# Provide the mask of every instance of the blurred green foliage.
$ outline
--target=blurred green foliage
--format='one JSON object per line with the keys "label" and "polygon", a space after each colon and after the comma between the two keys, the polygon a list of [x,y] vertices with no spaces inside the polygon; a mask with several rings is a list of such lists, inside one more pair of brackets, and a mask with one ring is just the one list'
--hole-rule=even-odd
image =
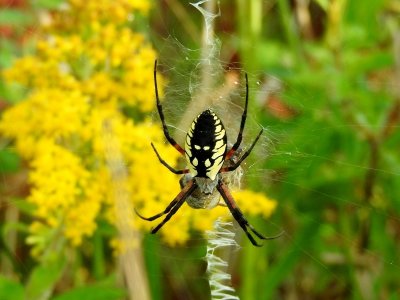
{"label": "blurred green foliage", "polygon": [[[279,77],[283,84],[280,91],[265,101],[265,111],[259,114],[262,124],[270,128],[275,140],[275,146],[264,167],[272,171],[270,177],[274,182],[266,192],[279,200],[281,207],[280,217],[275,223],[286,229],[288,240],[269,244],[268,256],[273,263],[260,271],[263,281],[250,283],[246,295],[251,294],[253,300],[262,285],[261,299],[287,298],[293,292],[300,300],[304,294],[309,298],[330,299],[398,299],[399,292],[398,281],[399,244],[399,202],[400,166],[399,151],[400,89],[399,6],[393,1],[366,1],[361,5],[356,1],[331,1],[322,6],[314,1],[305,6],[299,1],[291,5],[282,0],[272,7],[260,27],[272,26],[276,35],[253,31],[244,20],[252,19],[251,4],[240,1],[248,14],[239,25],[244,37],[253,41],[242,46],[243,60],[254,70],[262,68],[265,73]],[[281,24],[268,21],[275,16],[281,19]],[[259,262],[248,260],[254,265],[244,270],[253,270]],[[249,184],[261,187],[262,181],[255,180]]]}
{"label": "blurred green foliage", "polygon": [[[233,284],[243,299],[399,299],[400,241],[400,158],[399,154],[400,86],[400,6],[398,0],[369,0],[295,1],[227,0],[220,2],[221,16],[216,19],[216,34],[222,43],[221,60],[241,64],[250,75],[252,101],[261,103],[258,121],[266,128],[273,145],[267,149],[269,155],[258,168],[265,171],[262,176],[249,176],[245,183],[279,201],[279,211],[265,227],[265,220],[252,220],[260,228],[274,232],[284,229],[286,233],[282,238],[270,241],[261,249],[245,244],[232,263]],[[195,240],[185,248],[174,249],[165,247],[154,237],[145,237],[144,244],[146,263],[153,299],[206,299],[207,283],[204,275],[205,265],[202,261],[205,250],[204,240]],[[47,299],[65,271],[63,259],[54,252],[51,265],[37,265],[28,256],[28,249],[23,240],[26,227],[1,223],[1,254],[0,299]],[[90,246],[97,249],[93,261],[87,262],[80,254],[72,281],[59,288],[65,292],[53,299],[122,299],[126,292],[114,286],[108,251],[101,238],[94,236]],[[185,46],[196,49],[200,47],[202,17],[185,1],[155,1],[150,32],[156,48],[164,36],[173,35]],[[0,64],[3,68],[30,46],[20,42],[29,28],[35,26],[34,12],[55,7],[60,1],[31,1],[36,4],[25,9],[0,7],[0,26],[14,33],[1,41]],[[0,151],[1,195],[24,194],[24,188],[19,185],[18,174],[24,167],[12,150],[3,144]],[[6,89],[0,82],[0,100],[2,104],[17,98],[18,88]],[[279,78],[279,89],[265,94],[258,92],[261,86],[267,87],[273,78]],[[19,199],[0,206],[7,208],[11,206],[22,214],[29,209]],[[99,231],[105,236],[110,229],[100,225]],[[7,214],[5,210],[0,215],[4,221]],[[84,276],[90,278],[91,284],[86,283]],[[82,268],[89,274],[82,275]]]}

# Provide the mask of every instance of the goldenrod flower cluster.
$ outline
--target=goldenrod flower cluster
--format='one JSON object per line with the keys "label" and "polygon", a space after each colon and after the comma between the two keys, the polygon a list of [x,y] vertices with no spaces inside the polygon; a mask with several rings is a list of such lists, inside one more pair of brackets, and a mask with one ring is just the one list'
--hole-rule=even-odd
{"label": "goldenrod flower cluster", "polygon": [[[144,215],[152,215],[163,210],[179,191],[178,177],[172,174],[160,164],[150,146],[150,141],[154,142],[166,161],[176,163],[179,154],[174,148],[165,144],[160,124],[151,122],[147,114],[155,109],[155,99],[152,74],[156,54],[144,35],[136,32],[132,29],[132,21],[137,14],[146,14],[150,6],[148,0],[69,0],[60,10],[49,15],[47,21],[41,25],[42,35],[37,41],[35,54],[18,59],[11,68],[1,74],[8,83],[20,85],[26,89],[26,97],[3,114],[0,123],[0,132],[6,137],[14,140],[16,149],[30,165],[29,180],[31,191],[27,200],[35,205],[35,221],[31,224],[29,242],[33,244],[35,253],[40,254],[46,247],[51,232],[61,232],[73,246],[79,246],[85,237],[91,236],[97,227],[97,222],[102,219],[114,225],[116,220],[112,189],[112,180],[105,156],[108,141],[104,137],[104,123],[112,124],[112,133],[118,141],[127,171],[127,187],[133,206],[138,207]],[[221,215],[229,215],[227,209],[220,207],[210,211],[193,210],[184,206],[160,233],[170,245],[183,243],[189,238],[189,226],[202,230],[211,228],[214,220]],[[243,190],[235,195],[244,212],[268,215],[274,210],[276,203],[259,194]],[[133,223],[147,231],[154,225],[138,219]],[[123,113],[127,107],[134,108],[136,119]]]}

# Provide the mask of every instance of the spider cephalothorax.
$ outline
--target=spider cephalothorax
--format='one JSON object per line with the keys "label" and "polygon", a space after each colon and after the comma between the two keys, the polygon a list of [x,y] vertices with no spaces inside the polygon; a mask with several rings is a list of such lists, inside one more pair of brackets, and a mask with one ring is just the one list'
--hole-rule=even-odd
{"label": "spider cephalothorax", "polygon": [[239,168],[244,159],[249,155],[263,132],[262,128],[259,133],[247,151],[246,151],[238,158],[239,151],[237,151],[240,145],[247,115],[248,97],[248,78],[246,73],[246,96],[245,105],[241,120],[239,132],[236,141],[231,148],[227,151],[227,138],[225,129],[221,120],[212,110],[208,109],[204,111],[194,119],[187,133],[185,145],[185,150],[170,136],[165,120],[158,94],[156,70],[157,70],[157,60],[154,67],[154,78],[157,107],[163,127],[164,134],[169,143],[173,146],[183,155],[185,155],[188,165],[188,169],[176,170],[163,160],[156,149],[153,144],[151,144],[160,162],[172,172],[176,174],[185,174],[181,180],[182,190],[166,208],[164,211],[149,218],[144,217],[138,214],[142,219],[150,221],[154,220],[166,215],[162,222],[152,229],[151,233],[156,233],[179,209],[187,199],[190,206],[197,208],[211,208],[217,205],[220,198],[216,196],[218,192],[222,197],[233,216],[244,231],[254,246],[261,246],[254,238],[251,232],[259,238],[264,240],[276,238],[277,237],[266,237],[256,231],[252,225],[250,225],[237,205],[230,192],[225,179],[224,173],[234,171]]}

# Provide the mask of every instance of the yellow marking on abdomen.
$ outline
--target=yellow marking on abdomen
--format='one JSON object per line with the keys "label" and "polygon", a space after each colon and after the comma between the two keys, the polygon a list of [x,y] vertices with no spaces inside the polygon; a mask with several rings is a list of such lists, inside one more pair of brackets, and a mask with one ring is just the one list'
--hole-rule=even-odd
{"label": "yellow marking on abdomen", "polygon": [[216,158],[223,155],[225,151],[226,147],[226,145],[224,145],[224,146],[220,148],[213,154],[211,158],[213,159],[217,159]]}
{"label": "yellow marking on abdomen", "polygon": [[216,140],[222,139],[223,138],[225,134],[225,130],[223,128],[220,133],[218,133],[215,137]]}
{"label": "yellow marking on abdomen", "polygon": [[224,141],[222,140],[218,140],[216,143],[213,151],[215,152],[219,150],[215,150],[223,146],[224,145]]}

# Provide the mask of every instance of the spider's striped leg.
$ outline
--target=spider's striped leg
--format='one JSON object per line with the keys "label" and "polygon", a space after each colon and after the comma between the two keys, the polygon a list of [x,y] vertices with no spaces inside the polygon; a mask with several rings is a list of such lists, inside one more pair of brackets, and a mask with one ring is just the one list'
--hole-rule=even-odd
{"label": "spider's striped leg", "polygon": [[159,99],[158,89],[157,80],[157,60],[155,60],[154,69],[154,82],[156,98],[156,102],[159,115],[162,123],[164,134],[169,143],[174,147],[183,155],[184,153],[184,149],[170,136],[168,128],[165,122],[165,118],[163,112],[161,103]]}
{"label": "spider's striped leg", "polygon": [[[138,212],[135,208],[135,213],[142,219],[148,221],[152,221],[159,218],[164,215],[170,213],[174,209],[175,209],[171,216],[176,212],[183,203],[185,200],[193,191],[197,186],[194,181],[195,180],[190,180],[186,185],[170,204],[166,207],[164,211],[155,215],[151,217],[145,217],[138,213]],[[156,229],[153,229],[152,232],[153,234],[157,231],[153,232]],[[165,220],[161,223],[165,223],[166,221]],[[176,209],[174,207],[178,206]],[[158,231],[159,227],[157,230]]]}
{"label": "spider's striped leg", "polygon": [[220,180],[218,183],[217,188],[223,198],[229,209],[231,213],[235,219],[244,231],[247,236],[253,245],[260,247],[263,245],[257,243],[254,238],[251,234],[248,229],[253,233],[259,238],[263,240],[269,240],[274,239],[281,236],[282,233],[276,236],[270,237],[266,237],[261,234],[250,224],[248,222],[234,200],[227,186]]}
{"label": "spider's striped leg", "polygon": [[246,82],[246,94],[244,110],[242,115],[240,127],[237,139],[235,143],[230,150],[226,153],[225,158],[225,160],[229,159],[235,152],[239,147],[242,140],[243,132],[246,120],[247,114],[249,88],[248,87],[248,76],[246,72],[245,76]]}
{"label": "spider's striped leg", "polygon": [[158,152],[152,142],[151,145],[157,156],[161,164],[162,164],[169,169],[172,173],[177,174],[185,174],[189,172],[189,169],[177,170],[169,165],[167,162],[162,159]]}
{"label": "spider's striped leg", "polygon": [[253,142],[250,147],[235,164],[231,166],[221,168],[220,173],[225,172],[233,171],[233,170],[237,169],[240,165],[247,157],[249,155],[256,144],[260,137],[263,132],[263,129],[261,129],[256,138]]}
{"label": "spider's striped leg", "polygon": [[183,204],[188,196],[190,196],[192,193],[197,187],[197,185],[194,180],[190,180],[187,184],[173,201],[174,202],[175,200],[175,205],[170,209],[163,221],[150,231],[153,234],[157,233],[160,228],[167,222],[169,221],[172,216],[176,213]]}

